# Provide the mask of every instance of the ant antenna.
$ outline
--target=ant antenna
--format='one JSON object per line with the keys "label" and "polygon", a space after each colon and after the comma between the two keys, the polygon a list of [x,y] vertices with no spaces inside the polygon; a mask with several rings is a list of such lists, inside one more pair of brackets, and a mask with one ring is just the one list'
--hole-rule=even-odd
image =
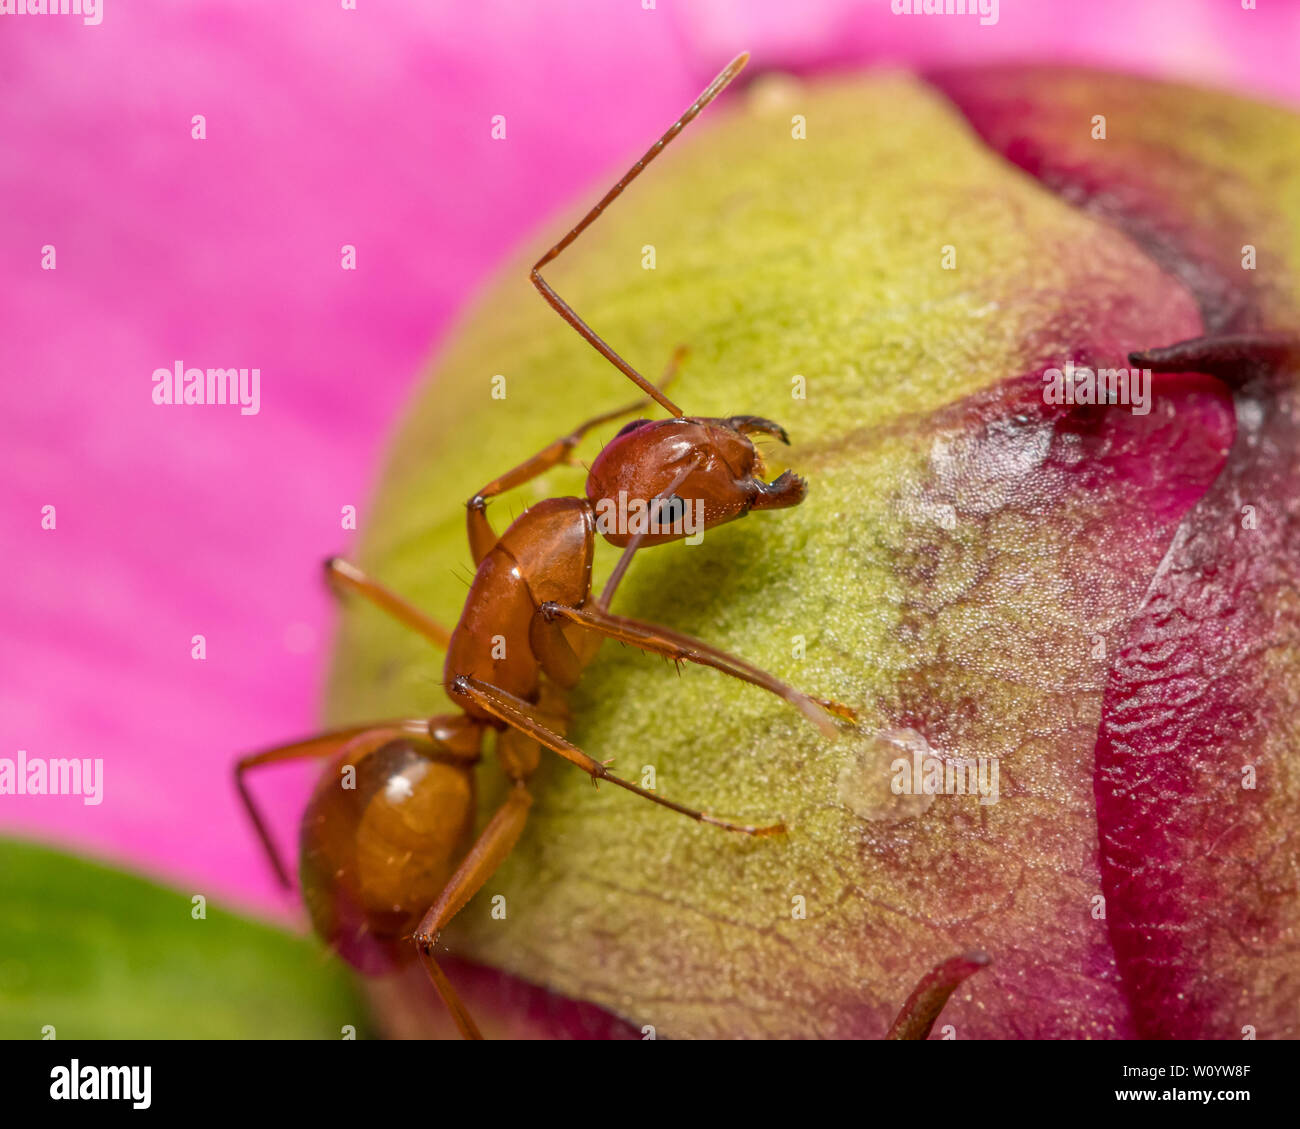
{"label": "ant antenna", "polygon": [[696,100],[633,166],[567,234],[534,264],[530,273],[530,279],[550,306],[602,355],[647,394],[674,416],[680,418],[685,414],[663,392],[641,375],[600,338],[553,289],[540,274],[540,268],[551,262],[600,216],[604,210],[646,167],[732,80],[749,60],[749,52],[742,52],[712,81]]}

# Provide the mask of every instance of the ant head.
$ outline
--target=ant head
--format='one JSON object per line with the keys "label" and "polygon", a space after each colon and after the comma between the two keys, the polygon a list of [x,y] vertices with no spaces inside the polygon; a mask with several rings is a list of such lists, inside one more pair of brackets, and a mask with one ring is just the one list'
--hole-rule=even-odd
{"label": "ant head", "polygon": [[682,417],[660,420],[637,420],[622,428],[590,466],[586,494],[596,511],[597,529],[612,544],[621,548],[643,531],[642,545],[665,543],[691,536],[756,510],[786,508],[799,504],[806,495],[806,481],[787,470],[770,484],[763,481],[764,463],[748,435],[765,434],[788,444],[786,433],[777,423],[757,417],[739,416],[725,419]]}

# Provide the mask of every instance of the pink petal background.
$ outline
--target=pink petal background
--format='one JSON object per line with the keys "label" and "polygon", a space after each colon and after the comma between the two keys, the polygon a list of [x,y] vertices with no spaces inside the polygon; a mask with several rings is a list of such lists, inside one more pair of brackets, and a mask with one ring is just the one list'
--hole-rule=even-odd
{"label": "pink petal background", "polygon": [[[228,774],[235,754],[313,729],[333,618],[318,562],[347,544],[338,519],[344,503],[364,509],[386,436],[441,334],[486,276],[527,233],[639,152],[737,49],[750,48],[759,67],[1052,59],[1169,75],[1300,103],[1300,4],[1265,0],[1251,13],[1232,0],[1002,0],[999,23],[891,15],[888,0],[661,0],[648,12],[635,0],[400,3],[362,0],[355,12],[332,0],[168,2],[108,0],[102,26],[86,28],[77,17],[0,17],[0,279],[4,389],[0,531],[12,571],[0,587],[0,755],[103,757],[107,795],[97,808],[70,797],[0,797],[0,829],[94,852],[210,893],[282,913],[292,905],[275,890],[235,801]],[[151,372],[176,361],[261,368],[262,412],[153,406]],[[286,840],[302,806],[308,770],[285,769],[259,790]],[[507,115],[508,142],[490,140],[490,117]],[[358,247],[358,271],[340,270],[342,244]],[[58,530],[40,530],[41,506],[57,506]],[[208,140],[191,140],[190,117],[206,114]],[[40,269],[42,245],[56,245],[58,270]],[[207,636],[207,661],[190,659],[193,634]]]}

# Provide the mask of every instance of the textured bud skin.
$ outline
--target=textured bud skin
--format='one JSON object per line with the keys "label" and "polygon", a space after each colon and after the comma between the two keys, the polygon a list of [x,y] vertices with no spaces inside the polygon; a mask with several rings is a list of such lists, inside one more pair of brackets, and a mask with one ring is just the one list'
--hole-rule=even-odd
{"label": "textured bud skin", "polygon": [[[614,610],[684,630],[862,712],[864,734],[828,744],[779,701],[707,669],[673,670],[638,652],[607,645],[574,694],[573,741],[631,779],[653,764],[661,793],[721,815],[787,822],[787,837],[752,842],[692,823],[551,762],[536,776],[534,813],[515,853],[445,934],[451,949],[676,1037],[881,1036],[921,975],[958,951],[985,949],[994,963],[956,992],[943,1015],[963,1037],[1079,1037],[1297,1035],[1297,711],[1295,395],[1284,384],[1248,400],[1206,376],[1158,377],[1151,413],[1045,405],[1041,371],[1065,363],[1124,366],[1127,352],[1239,324],[1272,325],[1298,305],[1300,123],[1288,113],[1223,96],[1099,75],[1000,71],[1002,103],[983,104],[956,79],[884,74],[725,97],[550,270],[554,287],[624,356],[653,376],[679,343],[692,350],[672,395],[691,415],[764,415],[786,426],[793,447],[766,449],[772,476],[788,464],[810,480],[806,502],[640,555]],[[449,624],[457,619],[470,566],[462,505],[478,488],[593,413],[630,400],[633,389],[540,302],[517,263],[468,315],[405,416],[365,530],[360,564]],[[345,611],[328,698],[330,721],[445,711],[439,656],[367,607]],[[910,729],[946,754],[998,758],[1000,800],[892,795],[893,734]],[[527,503],[584,490],[581,468],[556,470],[489,508],[498,531]],[[1200,600],[1225,630],[1161,633]],[[1171,549],[1192,541],[1174,596],[1159,592]],[[1267,268],[1246,280],[1228,252],[1254,241]],[[483,817],[500,799],[503,782],[490,761],[480,777]],[[1240,537],[1238,503],[1257,505],[1265,532],[1254,542]],[[1106,111],[1115,152],[1087,140],[1090,113]],[[1181,713],[1196,719],[1189,732],[1150,725]],[[792,114],[806,115],[807,140],[791,138]],[[618,423],[578,452],[588,463]],[[559,219],[537,238],[541,250],[567,226]],[[1258,767],[1258,788],[1241,789],[1245,763]],[[598,585],[617,553],[598,548]],[[656,246],[656,270],[641,269],[643,245]],[[505,921],[488,912],[494,894],[506,895]],[[493,375],[506,376],[506,399],[491,398]]]}

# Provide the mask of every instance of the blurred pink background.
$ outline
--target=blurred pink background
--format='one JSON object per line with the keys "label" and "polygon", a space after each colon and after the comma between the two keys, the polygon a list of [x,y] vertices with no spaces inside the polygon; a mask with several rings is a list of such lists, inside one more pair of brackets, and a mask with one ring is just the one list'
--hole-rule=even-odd
{"label": "blurred pink background", "polygon": [[[313,729],[334,616],[319,577],[322,557],[348,547],[338,519],[345,503],[364,511],[385,439],[443,332],[489,273],[554,211],[623,169],[738,49],[754,51],[754,69],[1012,60],[1079,62],[1171,76],[1300,103],[1300,5],[1274,0],[1244,12],[1236,0],[1002,0],[998,23],[892,15],[888,0],[661,0],[649,11],[637,0],[427,2],[263,0],[107,0],[99,27],[70,16],[0,16],[0,199],[0,290],[3,294],[0,533],[11,570],[0,586],[0,756],[104,758],[105,802],[89,808],[77,797],[0,797],[0,830],[91,852],[262,911],[290,913],[294,904],[274,888],[229,783],[235,755]],[[151,372],[179,360],[194,366],[261,368],[261,412],[153,405]],[[311,768],[264,777],[259,793],[284,840],[292,836]],[[490,139],[491,115],[507,115],[508,141]],[[357,246],[358,270],[340,270],[340,247]],[[193,634],[207,636],[207,661],[190,659]],[[191,116],[206,115],[207,140],[191,140]],[[41,530],[42,506],[57,506],[57,530]],[[40,269],[44,244],[56,246],[57,270]]]}

